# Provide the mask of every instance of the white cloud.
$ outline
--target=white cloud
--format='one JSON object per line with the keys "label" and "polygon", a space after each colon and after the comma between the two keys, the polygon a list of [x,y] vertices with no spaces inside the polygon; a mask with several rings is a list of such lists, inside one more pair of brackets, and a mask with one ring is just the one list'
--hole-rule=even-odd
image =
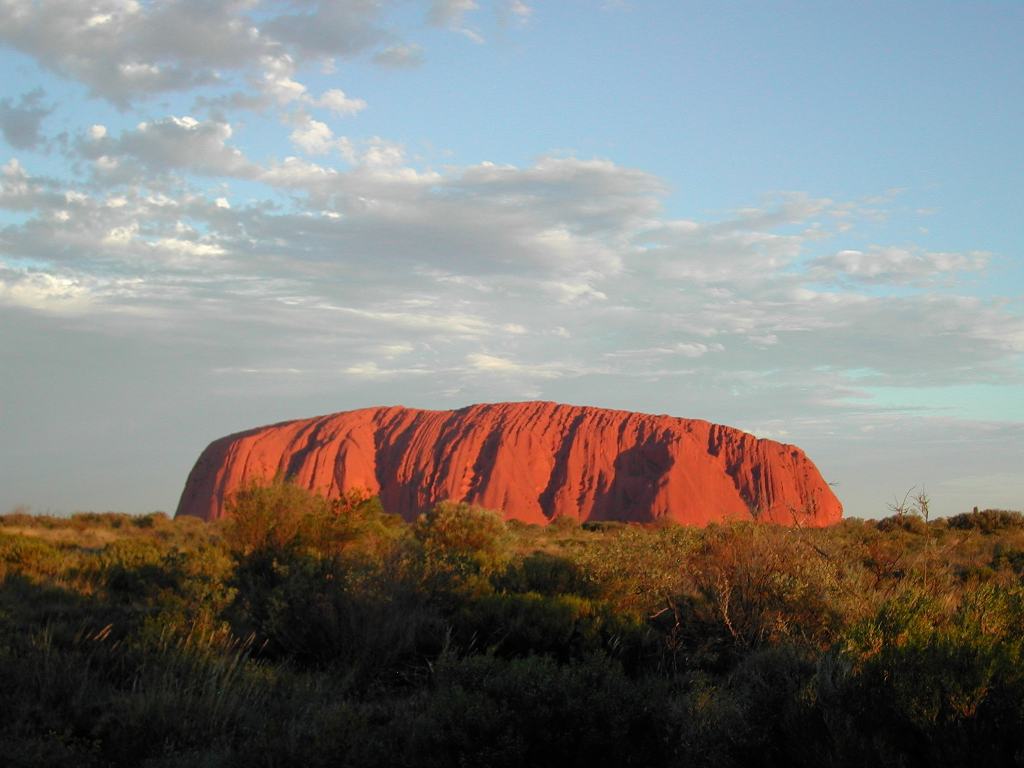
{"label": "white cloud", "polygon": [[404,150],[400,144],[379,138],[373,139],[362,155],[361,160],[362,164],[371,168],[384,169],[389,169],[401,166],[405,159]]}
{"label": "white cloud", "polygon": [[553,294],[560,303],[569,304],[585,301],[600,301],[607,300],[608,295],[597,289],[590,283],[583,281],[554,280],[545,282],[541,286],[545,291]]}
{"label": "white cloud", "polygon": [[35,149],[43,142],[40,130],[43,119],[52,111],[52,107],[43,103],[44,92],[38,88],[24,94],[16,102],[8,98],[0,99],[0,133],[8,144],[16,149]]}
{"label": "white cloud", "polygon": [[101,155],[94,160],[94,163],[97,171],[102,174],[113,174],[120,166],[119,161],[115,158],[110,157],[106,155]]}
{"label": "white cloud", "polygon": [[373,361],[355,364],[344,369],[345,373],[355,376],[368,377],[375,378],[384,375],[385,372]]}
{"label": "white cloud", "polygon": [[264,56],[261,60],[263,72],[261,86],[263,92],[280,105],[286,105],[296,101],[308,100],[307,87],[294,79],[295,69],[294,59],[288,53],[274,56]]}
{"label": "white cloud", "polygon": [[306,161],[290,155],[282,161],[265,170],[260,177],[262,181],[276,187],[300,189],[314,189],[335,179],[340,175],[337,170]]}
{"label": "white cloud", "polygon": [[504,27],[516,26],[521,27],[525,26],[531,18],[534,12],[534,8],[523,0],[498,0],[496,7],[497,18],[500,25]]}
{"label": "white cloud", "polygon": [[102,239],[102,243],[107,246],[116,247],[120,247],[128,245],[135,239],[139,231],[139,226],[137,222],[131,222],[130,224],[111,228]]}
{"label": "white cloud", "polygon": [[464,20],[466,15],[479,9],[478,3],[473,0],[432,0],[428,14],[428,20],[432,25],[445,27],[466,37],[477,44],[482,44],[484,40],[483,36],[477,31],[465,25]]}
{"label": "white cloud", "polygon": [[59,314],[72,313],[79,313],[87,310],[92,302],[88,285],[80,279],[60,276],[38,271],[19,271],[4,269],[0,264],[0,304],[6,303],[30,309]]}
{"label": "white cloud", "polygon": [[571,366],[565,366],[559,363],[546,362],[533,364],[520,362],[507,358],[484,353],[474,353],[466,356],[466,362],[470,371],[486,374],[505,375],[530,379],[557,379],[575,373]]}
{"label": "white cloud", "polygon": [[335,146],[335,138],[332,131],[325,123],[308,118],[293,130],[290,136],[292,143],[307,154],[317,155],[328,154]]}
{"label": "white cloud", "polygon": [[220,2],[195,2],[191,0],[168,0],[158,3],[141,3],[134,0],[98,0],[86,3],[75,0],[0,0],[0,41],[36,59],[40,64],[62,75],[83,82],[95,94],[123,106],[155,93],[223,83],[225,71],[249,71],[270,57],[286,56],[304,61],[329,56],[354,56],[389,38],[379,26],[380,4],[371,0],[285,4],[239,0]]}
{"label": "white cloud", "polygon": [[369,361],[351,365],[342,370],[348,376],[367,379],[389,379],[413,377],[421,377],[436,372],[423,368],[382,367],[375,362]]}
{"label": "white cloud", "polygon": [[366,102],[362,99],[348,97],[341,89],[328,89],[318,98],[311,101],[312,105],[326,109],[338,115],[345,116],[355,115],[366,108]]}
{"label": "white cloud", "polygon": [[423,63],[424,55],[422,47],[416,44],[402,44],[400,45],[393,45],[383,49],[374,56],[374,62],[383,67],[393,69],[408,69],[418,67]]}
{"label": "white cloud", "polygon": [[165,237],[148,243],[149,247],[181,260],[197,259],[201,260],[223,255],[226,249],[213,243],[170,237]]}
{"label": "white cloud", "polygon": [[475,0],[432,0],[428,16],[430,23],[445,26],[457,26],[462,24],[464,16],[468,13],[477,10],[479,6]]}
{"label": "white cloud", "polygon": [[[326,90],[318,98],[311,95],[305,85],[295,79],[296,63],[289,54],[279,54],[272,56],[264,56],[261,61],[263,73],[261,79],[256,82],[256,86],[264,96],[266,101],[284,108],[294,108],[313,107],[327,110],[338,116],[354,116],[366,108],[368,103],[364,99],[349,97],[343,90],[335,88]],[[257,99],[252,106],[258,106],[261,101]],[[299,118],[306,116],[299,111]]]}
{"label": "white cloud", "polygon": [[533,11],[532,7],[530,6],[522,0],[511,0],[509,3],[509,9],[510,13],[519,18],[526,19],[532,15]]}
{"label": "white cloud", "polygon": [[61,194],[55,180],[31,177],[17,158],[12,157],[8,162],[0,166],[0,209],[27,211],[39,209],[58,210],[74,200],[65,194]]}
{"label": "white cloud", "polygon": [[[303,82],[306,71],[337,72],[336,59],[367,55],[381,66],[394,69],[412,68],[424,61],[420,44],[406,40],[400,17],[378,0],[300,0],[286,3],[273,0],[225,0],[221,2],[182,0],[143,2],[136,0],[0,0],[0,42],[32,58],[42,67],[85,85],[92,94],[125,109],[166,92],[197,91],[196,105],[224,109],[325,109],[338,116],[353,116],[367,108],[366,100],[335,87],[314,95]],[[23,96],[20,102],[0,99],[0,130],[11,145],[22,149],[40,146],[40,124],[49,112],[34,93]],[[433,0],[427,9],[428,21],[481,43],[484,38],[464,23],[466,15],[478,9],[474,0]],[[499,11],[519,20],[529,17],[531,10],[525,2],[512,0]],[[238,91],[239,80],[253,86],[246,92]],[[104,172],[114,171],[113,161],[104,161]]]}
{"label": "white cloud", "polygon": [[840,251],[833,255],[817,259],[813,265],[826,276],[830,275],[866,283],[877,283],[904,284],[926,282],[938,277],[958,272],[977,272],[984,269],[992,255],[986,252],[976,251],[968,253],[930,252],[917,248],[873,246],[866,251],[849,249]]}
{"label": "white cloud", "polygon": [[710,351],[721,351],[724,347],[720,344],[713,344],[709,345],[701,342],[696,342],[692,343],[678,343],[670,350],[673,352],[689,358],[698,358],[704,356]]}
{"label": "white cloud", "polygon": [[480,353],[474,353],[467,356],[466,360],[470,367],[481,371],[514,373],[524,371],[524,366],[511,360],[491,355]]}
{"label": "white cloud", "polygon": [[79,146],[83,154],[94,159],[102,171],[114,172],[122,167],[121,160],[131,160],[131,167],[123,173],[131,173],[133,168],[138,168],[137,174],[157,174],[170,171],[181,170],[204,175],[250,177],[257,174],[257,167],[246,158],[240,150],[229,143],[234,131],[229,123],[215,120],[202,121],[186,116],[171,116],[154,121],[141,123],[133,130],[125,131],[115,138],[107,135],[97,136],[95,131],[90,131],[91,139]]}
{"label": "white cloud", "polygon": [[291,46],[297,51],[308,56],[352,56],[370,48],[388,36],[378,24],[382,4],[375,0],[348,0],[344,3],[331,0],[315,0],[300,4],[293,4],[292,8],[309,8],[309,12],[284,13],[276,15],[263,25],[263,30],[275,39]]}
{"label": "white cloud", "polygon": [[0,16],[6,20],[0,31],[0,40],[38,60],[42,65],[86,84],[96,94],[122,105],[155,91],[179,90],[216,80],[216,68],[242,65],[266,44],[245,24],[244,2],[194,3],[177,0],[151,5],[128,0],[101,0],[95,2],[0,0]]}

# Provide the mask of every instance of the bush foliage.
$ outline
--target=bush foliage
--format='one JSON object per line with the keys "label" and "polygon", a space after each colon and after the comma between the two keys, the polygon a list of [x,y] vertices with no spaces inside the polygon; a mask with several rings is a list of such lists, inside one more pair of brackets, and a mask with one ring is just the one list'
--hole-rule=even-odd
{"label": "bush foliage", "polygon": [[500,514],[459,503],[441,503],[410,524],[388,514],[365,492],[330,501],[282,481],[243,489],[231,501],[231,518],[215,523],[153,515],[80,514],[64,519],[17,513],[0,517],[0,753],[10,766],[215,766],[242,765],[375,766],[676,766],[836,766],[1020,765],[1024,760],[1024,527],[1020,513],[988,509],[933,522],[903,514],[876,522],[851,519],[824,531],[736,523],[703,529],[562,523],[544,529],[503,522]]}

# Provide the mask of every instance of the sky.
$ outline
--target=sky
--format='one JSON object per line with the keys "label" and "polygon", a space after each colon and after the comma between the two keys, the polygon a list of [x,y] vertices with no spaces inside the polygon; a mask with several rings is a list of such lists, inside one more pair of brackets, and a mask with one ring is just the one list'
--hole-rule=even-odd
{"label": "sky", "polygon": [[174,510],[189,469],[208,441],[256,425],[376,405],[451,409],[479,402],[540,399],[705,419],[804,447],[853,516],[881,517],[912,488],[927,491],[933,515],[1024,504],[1024,3],[919,1],[689,2],[682,0],[0,0],[0,473],[0,513],[24,504],[39,512]]}

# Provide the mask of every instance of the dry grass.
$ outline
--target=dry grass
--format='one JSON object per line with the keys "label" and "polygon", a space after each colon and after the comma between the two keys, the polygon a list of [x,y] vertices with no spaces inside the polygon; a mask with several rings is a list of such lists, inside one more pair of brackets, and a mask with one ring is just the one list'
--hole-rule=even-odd
{"label": "dry grass", "polygon": [[83,530],[72,528],[50,528],[15,526],[2,526],[2,532],[12,535],[19,535],[39,539],[54,544],[64,544],[73,545],[88,549],[96,549],[101,548],[114,541],[132,537],[132,531],[102,528],[87,528]]}

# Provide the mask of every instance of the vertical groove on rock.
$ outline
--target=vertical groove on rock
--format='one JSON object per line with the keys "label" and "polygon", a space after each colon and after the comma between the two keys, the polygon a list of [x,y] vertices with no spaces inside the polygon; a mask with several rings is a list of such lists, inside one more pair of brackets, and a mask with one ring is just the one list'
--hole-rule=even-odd
{"label": "vertical groove on rock", "polygon": [[555,499],[559,492],[566,488],[568,481],[569,464],[568,457],[575,443],[576,434],[586,416],[582,412],[575,415],[562,437],[561,443],[558,449],[547,485],[538,498],[538,502],[549,520],[556,514]]}

